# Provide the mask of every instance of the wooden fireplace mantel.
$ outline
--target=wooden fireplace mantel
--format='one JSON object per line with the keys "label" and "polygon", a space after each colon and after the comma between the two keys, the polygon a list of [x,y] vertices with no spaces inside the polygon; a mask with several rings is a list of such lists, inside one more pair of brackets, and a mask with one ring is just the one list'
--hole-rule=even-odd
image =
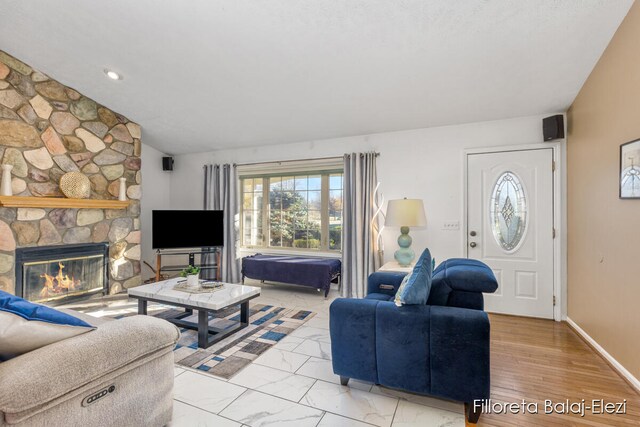
{"label": "wooden fireplace mantel", "polygon": [[130,201],[109,200],[95,199],[76,199],[64,198],[44,197],[22,196],[0,196],[0,207],[33,208],[67,208],[90,209],[125,209],[129,206]]}

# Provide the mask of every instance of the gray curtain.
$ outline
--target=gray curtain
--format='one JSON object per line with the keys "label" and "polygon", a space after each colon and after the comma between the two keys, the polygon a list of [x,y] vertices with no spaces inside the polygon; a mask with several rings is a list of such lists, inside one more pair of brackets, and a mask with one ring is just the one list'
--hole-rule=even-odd
{"label": "gray curtain", "polygon": [[376,163],[377,153],[353,153],[344,155],[343,208],[342,260],[342,297],[361,298],[365,296],[367,276],[380,266],[376,248],[378,224],[377,223],[375,190],[377,185],[377,172]]}
{"label": "gray curtain", "polygon": [[[225,245],[222,249],[221,258],[221,280],[230,283],[240,283],[240,260],[237,255],[238,239],[239,208],[238,201],[238,179],[235,165],[226,164],[222,165],[204,165],[204,210],[224,210],[224,239]],[[205,255],[204,262],[213,263],[212,255]],[[211,275],[203,274],[204,278],[212,278],[214,272],[210,271]]]}

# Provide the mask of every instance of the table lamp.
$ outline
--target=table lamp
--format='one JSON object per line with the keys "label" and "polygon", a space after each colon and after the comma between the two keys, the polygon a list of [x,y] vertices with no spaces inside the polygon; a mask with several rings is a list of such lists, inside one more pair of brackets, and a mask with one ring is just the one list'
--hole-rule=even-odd
{"label": "table lamp", "polygon": [[410,227],[422,227],[426,226],[426,219],[423,201],[419,199],[409,199],[406,198],[397,200],[390,200],[387,207],[385,225],[388,226],[400,226],[401,233],[397,240],[398,244],[401,247],[394,253],[394,257],[400,266],[410,266],[415,257],[414,251],[410,247],[413,239],[409,236]]}

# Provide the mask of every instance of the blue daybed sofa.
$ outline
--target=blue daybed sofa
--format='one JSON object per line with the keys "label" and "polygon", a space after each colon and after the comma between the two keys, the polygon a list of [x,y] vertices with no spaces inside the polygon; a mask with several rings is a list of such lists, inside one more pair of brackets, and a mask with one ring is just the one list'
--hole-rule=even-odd
{"label": "blue daybed sofa", "polygon": [[333,258],[309,257],[277,255],[257,254],[242,258],[242,284],[246,277],[257,280],[278,282],[306,286],[315,288],[319,291],[324,290],[325,299],[330,291],[331,283],[337,280],[340,285],[341,277],[341,260]]}
{"label": "blue daybed sofa", "polygon": [[481,413],[473,409],[475,399],[488,399],[490,390],[490,323],[487,315],[483,310],[483,292],[494,292],[498,285],[493,272],[483,262],[467,259],[448,259],[433,271],[431,288],[426,305],[410,305],[396,306],[393,300],[405,273],[375,272],[368,277],[367,296],[363,299],[336,299],[330,307],[330,325],[333,371],[341,377],[342,385],[347,385],[350,378],[371,382],[389,387],[468,403],[468,422],[476,423]]}

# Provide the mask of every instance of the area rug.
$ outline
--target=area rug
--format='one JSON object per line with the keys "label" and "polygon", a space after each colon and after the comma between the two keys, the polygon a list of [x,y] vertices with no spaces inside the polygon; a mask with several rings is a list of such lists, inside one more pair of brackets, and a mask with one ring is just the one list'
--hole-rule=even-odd
{"label": "area rug", "polygon": [[[226,379],[230,379],[262,354],[314,316],[314,312],[260,304],[255,304],[250,306],[249,326],[233,334],[221,341],[206,349],[197,348],[197,332],[189,329],[181,329],[181,337],[174,350],[175,361],[177,365],[199,370],[210,375]],[[239,305],[217,312],[208,324],[214,327],[224,329],[234,326],[239,319]],[[174,316],[178,310],[170,309],[153,315],[159,317]],[[194,314],[193,319],[189,318],[184,320],[197,321]]]}
{"label": "area rug", "polygon": [[[259,356],[317,314],[311,311],[294,309],[262,304],[250,304],[250,312],[249,325],[207,349],[200,349],[197,345],[197,331],[181,328],[181,337],[174,350],[175,362],[178,366],[194,369],[220,378],[229,379],[238,373]],[[108,317],[116,319],[137,315],[137,301],[126,298],[101,298],[66,307],[99,317]],[[240,305],[216,312],[208,324],[214,327],[224,329],[234,326],[240,317]],[[174,317],[184,311],[171,306],[152,302],[148,307],[148,315],[160,318]],[[197,313],[185,319],[197,323]]]}

